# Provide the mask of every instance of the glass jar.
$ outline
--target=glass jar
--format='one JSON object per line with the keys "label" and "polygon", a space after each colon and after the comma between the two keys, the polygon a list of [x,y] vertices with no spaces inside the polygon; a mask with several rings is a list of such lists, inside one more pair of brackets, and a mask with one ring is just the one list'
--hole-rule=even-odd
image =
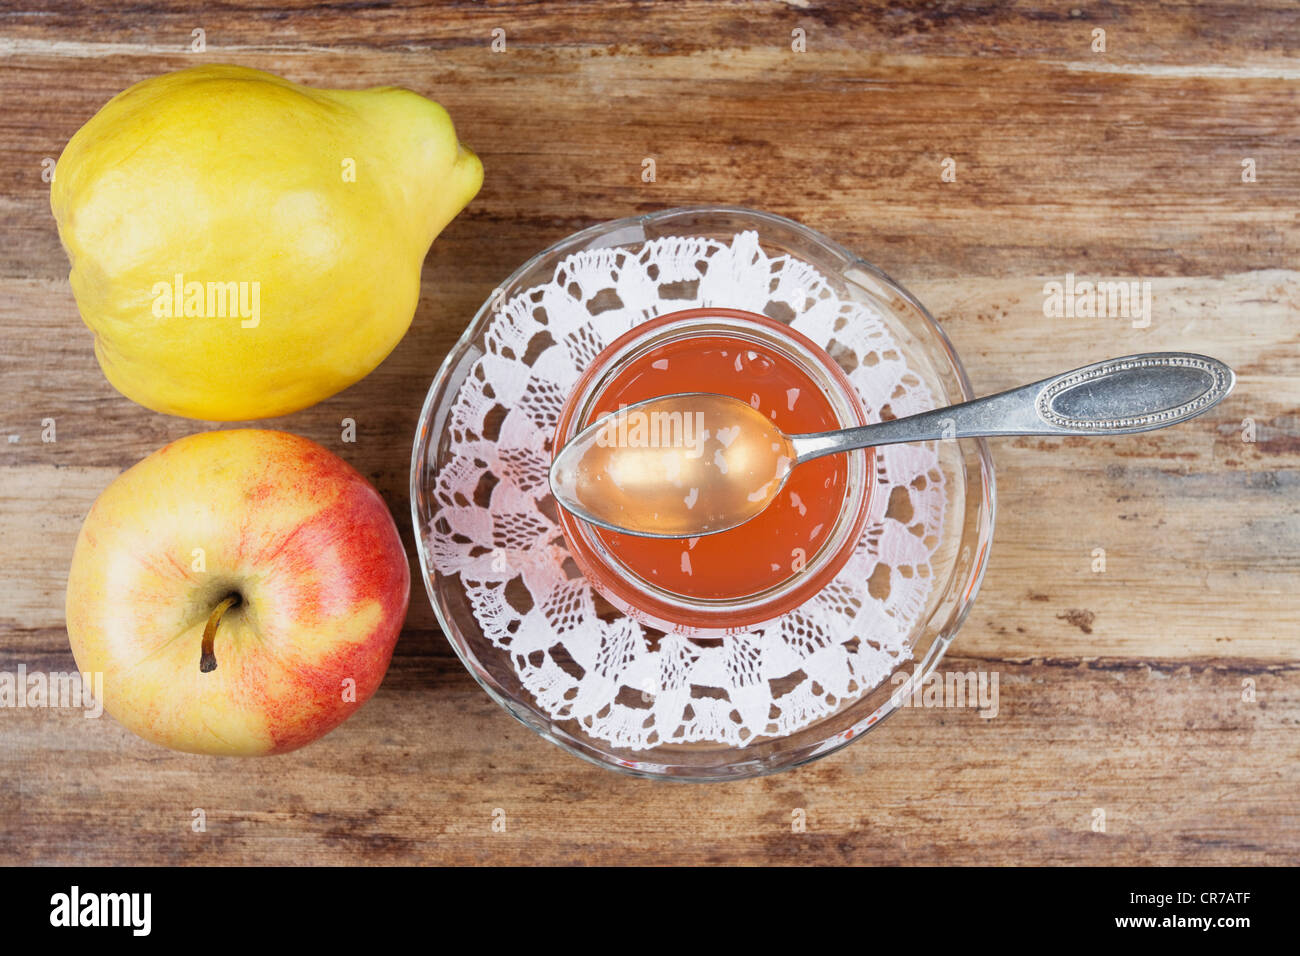
{"label": "glass jar", "polygon": [[[775,505],[740,528],[706,538],[672,542],[612,534],[561,510],[557,514],[573,557],[591,584],[619,610],[646,625],[674,633],[705,637],[744,632],[767,623],[796,608],[832,580],[853,553],[868,512],[874,479],[874,454],[860,451],[800,466],[810,471],[816,464],[833,476],[839,502],[827,522],[824,506],[802,522],[818,529],[814,547],[761,556],[764,571],[771,556],[780,579],[773,582],[770,574],[756,575],[753,585],[736,587],[735,593],[705,596],[657,581],[656,557],[667,574],[680,553],[686,561],[736,562],[752,556],[737,552],[761,542],[773,543],[801,520],[792,508]],[[561,413],[553,446],[555,454],[575,435],[620,402],[617,379],[673,350],[691,349],[693,343],[735,343],[735,373],[680,383],[670,391],[708,391],[757,402],[749,367],[742,367],[742,359],[760,357],[799,392],[814,388],[834,418],[819,422],[818,431],[866,424],[858,394],[832,357],[787,324],[754,313],[725,308],[699,308],[666,314],[638,325],[602,351],[579,379]],[[786,407],[771,409],[779,428],[790,431],[780,418]],[[813,478],[796,471],[791,477]],[[815,401],[800,395],[799,402]]]}

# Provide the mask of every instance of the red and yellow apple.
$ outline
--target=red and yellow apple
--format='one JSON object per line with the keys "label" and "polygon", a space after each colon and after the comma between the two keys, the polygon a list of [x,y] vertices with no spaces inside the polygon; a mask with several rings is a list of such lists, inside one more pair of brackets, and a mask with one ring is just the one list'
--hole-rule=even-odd
{"label": "red and yellow apple", "polygon": [[96,500],[79,534],[69,577],[66,608],[70,644],[81,671],[103,673],[104,709],[139,736],[180,751],[223,755],[259,755],[292,751],[337,727],[378,688],[386,672],[409,602],[410,569],[394,521],[379,493],[347,463],[314,442],[282,431],[247,429],[201,433],[168,444],[119,476]]}

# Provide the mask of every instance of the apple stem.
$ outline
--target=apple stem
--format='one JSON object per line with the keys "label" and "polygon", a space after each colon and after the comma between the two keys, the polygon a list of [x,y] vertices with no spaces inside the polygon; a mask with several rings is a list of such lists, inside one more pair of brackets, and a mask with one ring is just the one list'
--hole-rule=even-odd
{"label": "apple stem", "polygon": [[207,622],[203,635],[201,649],[200,671],[204,673],[210,672],[216,669],[217,663],[213,648],[216,630],[221,619],[225,612],[240,602],[240,596],[232,593],[214,608]]}

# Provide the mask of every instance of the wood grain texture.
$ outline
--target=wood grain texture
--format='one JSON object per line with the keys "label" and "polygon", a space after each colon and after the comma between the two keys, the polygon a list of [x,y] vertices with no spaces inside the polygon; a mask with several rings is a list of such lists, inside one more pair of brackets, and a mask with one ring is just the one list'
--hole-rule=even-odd
{"label": "wood grain texture", "polygon": [[[0,710],[0,863],[591,863],[1300,863],[1300,209],[1300,9],[1293,4],[956,3],[879,7],[850,3],[393,3],[334,7],[302,2],[6,6],[0,13],[0,320],[0,670],[71,670],[62,606],[71,546],[90,503],[117,473],[167,441],[212,426],[153,414],[120,397],[102,378],[72,299],[40,169],[107,98],[141,78],[201,62],[239,62],[322,86],[404,85],[442,101],[487,168],[483,192],[433,246],[412,331],[372,376],[310,410],[264,423],[309,436],[339,453],[375,482],[396,514],[415,566],[406,489],[411,437],[428,382],[480,302],[527,256],[575,229],[610,218],[682,204],[732,202],[790,215],[850,246],[910,287],[940,320],[982,394],[1116,353],[1168,349],[1210,352],[1239,371],[1238,390],[1211,414],[1181,428],[1111,440],[1009,439],[996,443],[999,519],[987,580],[945,669],[998,671],[1001,711],[906,709],[847,751],[791,773],[707,790],[630,780],[573,759],[515,723],[480,691],[448,648],[417,580],[407,625],[385,686],[348,724],[302,752],[263,761],[203,759],[161,751],[105,720],[57,710]],[[1042,283],[1065,275],[1152,281],[1152,321],[1044,318]],[[186,54],[193,28],[206,30],[207,52]],[[207,833],[190,832],[192,809],[206,810]],[[943,158],[957,160],[957,182],[939,180]],[[344,417],[357,420],[356,444],[340,441]],[[1107,53],[1091,52],[1092,29],[1106,29]],[[795,808],[807,811],[808,833],[790,832]],[[656,183],[641,182],[643,158],[656,159]],[[57,421],[57,442],[40,441],[44,418]],[[490,51],[494,28],[506,30],[507,52]],[[793,29],[806,32],[807,53],[791,51]],[[506,811],[507,832],[492,832],[493,809]],[[1106,549],[1106,572],[1092,571],[1093,549]],[[1245,158],[1256,161],[1257,182],[1241,180]],[[1106,810],[1106,833],[1091,830],[1096,808]]]}

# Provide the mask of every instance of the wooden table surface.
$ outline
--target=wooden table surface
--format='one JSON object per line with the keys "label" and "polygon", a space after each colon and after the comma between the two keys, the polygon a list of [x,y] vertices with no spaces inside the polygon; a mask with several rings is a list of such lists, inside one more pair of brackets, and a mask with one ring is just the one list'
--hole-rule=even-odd
{"label": "wooden table surface", "polygon": [[[406,627],[384,687],[351,721],[318,743],[284,757],[244,761],[173,754],[72,710],[0,710],[0,862],[49,863],[1300,863],[1300,270],[1300,9],[1293,3],[948,3],[872,8],[849,3],[486,3],[317,5],[312,0],[104,6],[16,0],[0,9],[0,315],[3,319],[0,431],[0,672],[73,670],[62,613],[66,574],[77,530],[92,501],[120,471],[167,441],[212,426],[151,413],[115,393],[100,373],[70,292],[41,167],[110,96],[142,78],[202,62],[235,62],[319,86],[405,85],[442,102],[487,169],[482,193],[433,245],[414,326],[390,358],[363,382],[309,410],[265,423],[317,439],[356,465],[385,494],[414,558],[406,490],[411,436],[431,376],[481,301],[529,255],[581,226],[674,205],[726,202],[787,214],[845,243],[910,287],[936,314],[982,394],[1114,354],[1152,350],[1206,351],[1234,365],[1240,382],[1228,401],[1188,426],[1113,440],[1000,439],[994,448],[1000,509],[988,577],[945,668],[999,673],[1000,713],[987,721],[968,709],[905,709],[853,747],[795,772],[707,789],[624,778],[571,757],[516,723],[478,689],[443,638],[417,578]],[[1045,318],[1043,284],[1072,272],[1081,278],[1151,281],[1150,326],[1119,318]],[[342,418],[357,420],[357,443],[341,442]],[[189,52],[194,29],[204,30],[206,52]],[[55,418],[57,442],[40,439],[46,418]],[[643,159],[656,160],[655,182],[642,182]],[[791,832],[794,810],[805,811],[807,832]],[[192,832],[194,809],[205,811],[207,832]]]}

